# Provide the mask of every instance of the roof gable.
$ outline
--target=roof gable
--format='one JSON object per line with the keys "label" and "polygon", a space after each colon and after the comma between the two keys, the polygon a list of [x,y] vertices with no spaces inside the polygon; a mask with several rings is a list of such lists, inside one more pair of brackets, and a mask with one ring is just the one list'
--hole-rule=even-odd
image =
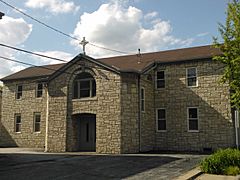
{"label": "roof gable", "polygon": [[116,73],[119,73],[118,69],[117,69],[106,64],[102,62],[100,62],[88,56],[81,54],[79,54],[70,61],[69,62],[64,64],[63,66],[58,69],[53,73],[51,75],[48,80],[49,80],[49,81],[53,79],[62,73],[66,73],[66,69],[70,67],[78,62],[79,64],[79,61],[86,60],[91,62],[100,66]]}

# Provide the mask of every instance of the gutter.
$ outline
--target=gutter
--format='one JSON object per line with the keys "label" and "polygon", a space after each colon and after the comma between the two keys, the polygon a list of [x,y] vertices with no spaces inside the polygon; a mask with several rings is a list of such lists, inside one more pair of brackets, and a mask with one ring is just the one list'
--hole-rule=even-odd
{"label": "gutter", "polygon": [[48,150],[48,134],[49,120],[49,95],[48,88],[48,84],[45,84],[46,92],[46,122],[44,123],[46,123],[45,127],[46,125],[45,140],[45,148],[44,152],[47,152]]}

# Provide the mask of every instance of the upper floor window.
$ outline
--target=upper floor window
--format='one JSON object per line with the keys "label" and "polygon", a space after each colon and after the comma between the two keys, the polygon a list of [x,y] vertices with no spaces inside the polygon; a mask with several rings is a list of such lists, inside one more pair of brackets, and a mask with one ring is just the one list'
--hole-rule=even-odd
{"label": "upper floor window", "polygon": [[42,97],[43,93],[43,84],[42,83],[38,83],[36,89],[36,96],[37,98]]}
{"label": "upper floor window", "polygon": [[40,132],[41,117],[41,113],[34,113],[34,132]]}
{"label": "upper floor window", "polygon": [[157,89],[161,88],[165,88],[165,71],[163,70],[159,71],[158,71],[156,75],[156,85]]}
{"label": "upper floor window", "polygon": [[166,131],[166,110],[163,108],[159,108],[161,109],[157,109],[157,131]]}
{"label": "upper floor window", "polygon": [[90,74],[86,72],[81,72],[83,73],[78,74],[75,79],[73,83],[73,99],[78,99],[88,97],[92,97],[96,96],[96,83],[94,77]]}
{"label": "upper floor window", "polygon": [[15,118],[14,116],[15,120],[15,132],[21,132],[21,114],[15,114]]}
{"label": "upper floor window", "polygon": [[198,131],[199,127],[198,126],[198,108],[194,107],[189,107],[188,110],[188,130],[191,131]]}
{"label": "upper floor window", "polygon": [[21,85],[17,85],[16,90],[16,99],[21,99],[22,97],[22,92],[23,86]]}
{"label": "upper floor window", "polygon": [[193,67],[194,68],[187,68],[187,73],[186,71],[187,77],[187,86],[190,87],[196,87],[197,85],[197,68]]}
{"label": "upper floor window", "polygon": [[144,112],[145,110],[145,89],[143,88],[141,88],[141,111]]}

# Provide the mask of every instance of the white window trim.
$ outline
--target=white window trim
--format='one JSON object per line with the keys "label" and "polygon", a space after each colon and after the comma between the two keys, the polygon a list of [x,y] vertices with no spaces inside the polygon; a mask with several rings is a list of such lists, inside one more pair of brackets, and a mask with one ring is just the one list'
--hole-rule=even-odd
{"label": "white window trim", "polygon": [[[17,84],[16,87],[15,99],[17,100],[21,100],[23,95],[23,85],[21,84]],[[20,98],[17,98],[19,90],[18,89],[19,86],[22,86],[22,89],[21,94],[22,94]]]}
{"label": "white window trim", "polygon": [[[190,88],[192,87],[195,88],[193,87],[198,87],[198,72],[197,67],[187,67],[186,70],[186,86]],[[191,69],[194,68],[196,69],[196,85],[194,86],[189,86],[188,83],[188,69]]]}
{"label": "white window trim", "polygon": [[[156,132],[167,132],[167,117],[166,108],[157,108],[156,111]],[[165,110],[165,116],[166,126],[166,130],[158,130],[158,110],[160,110],[163,109]]]}
{"label": "white window trim", "polygon": [[[140,100],[141,104],[140,102],[141,106],[141,112],[143,112],[144,113],[146,108],[145,103],[145,99],[146,101],[145,96],[145,88],[143,87],[141,87]],[[142,100],[144,102],[143,106],[144,108],[142,111]],[[142,89],[143,91],[143,99],[142,96]]]}
{"label": "white window trim", "polygon": [[[44,88],[43,83],[37,83],[36,86],[36,90],[35,97],[39,99],[40,98],[44,97],[43,96],[43,90]],[[38,89],[38,85],[41,84],[42,84],[42,96],[38,97],[37,97]]]}
{"label": "white window trim", "polygon": [[[22,118],[21,113],[15,113],[14,116],[14,132],[18,134],[22,132]],[[17,132],[16,130],[17,124],[20,124],[21,128],[20,131]],[[16,119],[17,121],[17,116],[20,116],[21,120],[21,123],[17,123]]]}
{"label": "white window trim", "polygon": [[[85,79],[78,80],[74,81],[77,82],[78,90],[77,95],[78,93],[78,98],[74,98],[77,99],[79,99],[92,98],[96,96],[93,96],[92,88],[93,82],[94,81],[96,80],[93,78],[87,78]],[[90,87],[89,91],[90,95],[89,97],[80,97],[80,88],[81,88],[80,85],[81,82],[85,82],[83,81],[89,81],[90,83]],[[83,90],[89,90],[87,89],[82,89]],[[74,89],[72,90],[74,91]],[[74,94],[74,92],[72,93]]]}
{"label": "white window trim", "polygon": [[[155,72],[155,88],[158,90],[162,90],[166,88],[166,72],[165,74],[166,70],[160,70],[162,69],[158,70]],[[165,83],[164,88],[158,88],[157,85],[157,81],[160,80],[164,80]],[[157,73],[161,71],[165,72],[164,73],[164,79],[157,79]]]}
{"label": "white window trim", "polygon": [[[34,114],[33,127],[33,132],[36,133],[41,133],[41,121],[42,117],[40,112],[34,112],[33,116]],[[40,124],[39,122],[40,126],[40,131],[35,131],[36,115],[40,115]]]}
{"label": "white window trim", "polygon": [[[200,129],[199,124],[199,108],[197,107],[187,107],[187,122],[188,132],[199,132],[199,127]],[[189,127],[189,109],[193,109],[191,108],[196,108],[197,110],[197,116],[198,130],[190,130]]]}

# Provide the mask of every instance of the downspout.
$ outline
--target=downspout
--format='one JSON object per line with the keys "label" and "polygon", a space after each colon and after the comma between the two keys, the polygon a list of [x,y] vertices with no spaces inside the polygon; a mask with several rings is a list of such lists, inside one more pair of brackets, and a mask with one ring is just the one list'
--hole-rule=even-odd
{"label": "downspout", "polygon": [[239,149],[239,137],[238,139],[239,135],[238,136],[239,132],[238,134],[239,122],[239,110],[236,108],[234,112],[236,113],[234,113],[235,119],[234,117],[235,121],[235,136],[236,148]]}
{"label": "downspout", "polygon": [[45,87],[46,89],[46,125],[45,140],[45,152],[49,151],[48,150],[48,133],[49,119],[49,95],[48,90],[48,86],[47,83]]}
{"label": "downspout", "polygon": [[139,101],[138,106],[138,121],[139,135],[139,152],[141,152],[141,99],[140,101],[141,97],[141,93],[140,82],[140,76],[142,75],[138,74],[137,79],[138,93],[138,103]]}

